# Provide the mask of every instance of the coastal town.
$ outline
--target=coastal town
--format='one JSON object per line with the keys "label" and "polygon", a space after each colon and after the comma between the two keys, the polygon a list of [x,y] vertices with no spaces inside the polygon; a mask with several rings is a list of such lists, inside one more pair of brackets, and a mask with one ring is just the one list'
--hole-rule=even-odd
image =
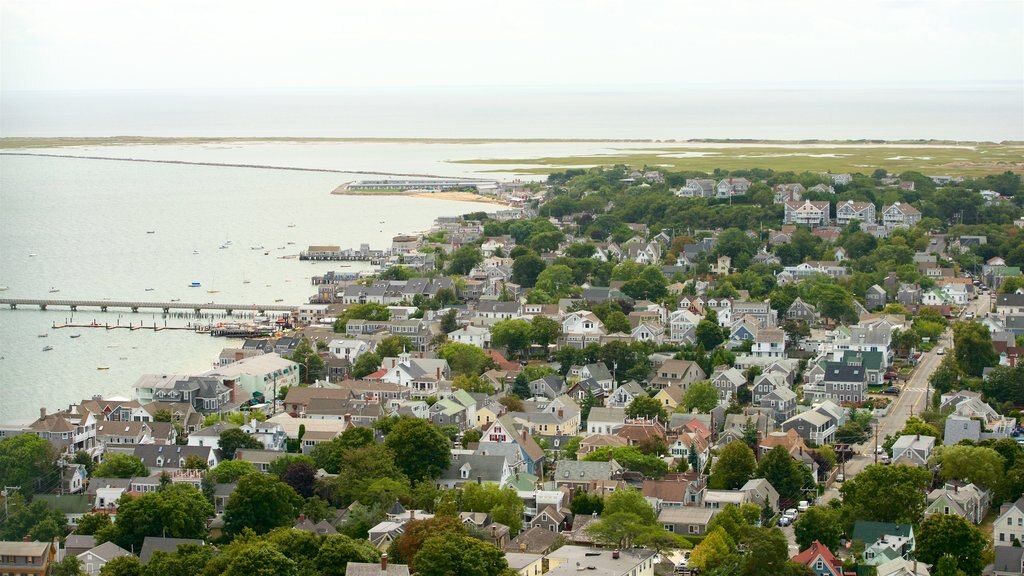
{"label": "coastal town", "polygon": [[[338,261],[338,270],[312,277],[308,302],[260,310],[261,319],[227,320],[216,328],[226,345],[205,372],[138,374],[118,396],[97,395],[24,421],[0,422],[0,574],[134,576],[245,574],[563,576],[585,571],[605,576],[701,575],[932,576],[1024,574],[1024,363],[1024,188],[1015,172],[968,177],[865,169],[864,173],[780,172],[764,169],[694,172],[616,165],[554,172],[541,182],[443,181],[436,191],[459,189],[503,204],[439,218],[423,233],[396,232],[389,247],[309,245],[296,260]],[[352,182],[347,190],[415,192],[432,186],[429,180]],[[368,262],[369,271],[345,271],[347,261]]]}

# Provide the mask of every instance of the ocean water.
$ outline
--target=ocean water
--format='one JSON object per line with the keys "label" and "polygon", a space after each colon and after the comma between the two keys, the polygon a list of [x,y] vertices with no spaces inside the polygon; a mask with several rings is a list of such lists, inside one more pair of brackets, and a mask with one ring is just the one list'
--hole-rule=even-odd
{"label": "ocean water", "polygon": [[[401,197],[332,196],[330,192],[349,176],[289,171],[54,158],[0,156],[0,284],[2,297],[130,300],[237,303],[304,303],[315,291],[308,278],[347,264],[349,272],[367,268],[361,263],[303,262],[291,257],[310,244],[388,247],[393,234],[427,229],[435,217],[496,208],[492,205]],[[141,373],[201,371],[211,366],[219,350],[233,341],[177,331],[51,329],[53,323],[85,323],[185,325],[189,320],[149,312],[70,310],[0,310],[0,421],[36,416],[41,405],[54,410],[95,394],[132,394],[131,386]],[[202,288],[189,288],[192,281],[202,282]],[[230,240],[230,248],[218,248]]]}
{"label": "ocean water", "polygon": [[741,138],[774,139],[879,139],[1024,140],[1024,88],[1018,84],[962,85],[909,84],[868,86],[814,83],[771,86],[731,85],[641,86],[631,89],[591,88],[415,88],[364,90],[260,90],[191,92],[173,91],[124,91],[6,92],[0,95],[0,134],[7,136],[304,136],[341,137],[651,139]]}

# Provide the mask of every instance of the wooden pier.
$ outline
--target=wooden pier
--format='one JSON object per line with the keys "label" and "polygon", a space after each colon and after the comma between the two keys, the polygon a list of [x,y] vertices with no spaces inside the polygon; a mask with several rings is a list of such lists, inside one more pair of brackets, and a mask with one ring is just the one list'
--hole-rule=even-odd
{"label": "wooden pier", "polygon": [[125,325],[119,324],[102,323],[74,324],[70,323],[58,324],[54,321],[52,329],[78,328],[96,328],[108,330],[125,329],[130,331],[143,330],[150,330],[156,332],[169,330],[186,331],[201,333],[211,333],[211,327],[198,325],[194,326],[160,326],[154,323],[153,325],[136,324],[130,323]]}
{"label": "wooden pier", "polygon": [[80,308],[92,308],[105,312],[112,308],[123,309],[128,309],[132,312],[137,312],[141,309],[155,309],[167,314],[174,310],[180,310],[191,311],[198,315],[204,311],[224,311],[229,315],[236,311],[250,311],[262,314],[269,312],[293,312],[298,309],[298,305],[265,304],[227,304],[205,303],[126,301],[100,300],[34,299],[0,298],[0,305],[7,304],[13,311],[20,306],[36,306],[42,310],[46,310],[50,307],[66,307],[75,312]]}

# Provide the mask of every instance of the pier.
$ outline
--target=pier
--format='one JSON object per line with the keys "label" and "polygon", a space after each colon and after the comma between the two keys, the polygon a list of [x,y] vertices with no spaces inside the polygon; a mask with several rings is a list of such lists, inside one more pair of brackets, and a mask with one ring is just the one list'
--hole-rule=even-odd
{"label": "pier", "polygon": [[265,304],[223,304],[211,303],[163,302],[95,300],[36,299],[0,298],[0,305],[8,305],[10,309],[14,310],[21,306],[36,306],[42,310],[46,310],[50,307],[66,307],[73,311],[83,308],[99,309],[103,313],[112,308],[121,309],[127,309],[133,312],[137,312],[141,309],[159,310],[166,314],[174,310],[181,310],[190,311],[198,315],[205,311],[224,311],[229,315],[236,311],[254,311],[260,314],[267,312],[293,312],[298,309],[299,305]]}

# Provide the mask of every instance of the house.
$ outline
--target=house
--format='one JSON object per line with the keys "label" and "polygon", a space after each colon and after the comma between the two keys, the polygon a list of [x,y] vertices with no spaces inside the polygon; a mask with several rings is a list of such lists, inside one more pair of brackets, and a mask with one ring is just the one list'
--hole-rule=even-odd
{"label": "house", "polygon": [[870,202],[855,202],[850,199],[845,202],[839,203],[836,208],[836,224],[840,226],[845,226],[854,220],[869,224],[874,224],[876,220],[876,212],[875,205]]}
{"label": "house", "polygon": [[862,368],[864,372],[866,382],[870,385],[879,385],[884,383],[884,378],[886,370],[885,359],[882,352],[864,352],[848,350],[843,353],[842,359],[842,363],[851,366],[858,366]]}
{"label": "house", "polygon": [[583,348],[592,343],[600,343],[600,338],[608,333],[599,318],[591,312],[587,311],[571,312],[562,321],[562,335],[560,339],[560,344],[579,348]]}
{"label": "house", "polygon": [[[203,414],[213,414],[227,409],[234,401],[235,392],[233,388],[228,388],[219,378],[211,376],[190,376],[185,379],[172,382],[169,386],[154,390],[151,397],[155,401],[176,403],[182,402],[191,404],[195,410]],[[230,365],[218,368],[218,370],[225,370],[234,366],[242,361]],[[269,355],[264,355],[251,358],[246,360],[255,360]]]}
{"label": "house", "polygon": [[140,459],[151,471],[164,471],[172,473],[185,469],[186,463],[189,457],[193,456],[206,463],[209,468],[214,468],[223,459],[220,450],[207,446],[184,446],[147,444],[136,446],[132,454]]}
{"label": "house", "polygon": [[707,526],[718,509],[689,506],[683,507],[671,507],[662,509],[657,518],[658,522],[667,531],[683,536],[691,535],[695,536],[704,535],[707,531]]}
{"label": "house", "polygon": [[731,177],[720,180],[715,188],[716,192],[715,196],[720,199],[745,194],[749,190],[751,183],[748,179],[740,177]]}
{"label": "house", "polygon": [[538,527],[532,527],[521,533],[511,540],[504,548],[507,553],[515,552],[516,553],[545,554],[549,553],[559,540],[561,536],[557,533],[552,532]]}
{"label": "house", "polygon": [[665,408],[668,413],[672,413],[682,403],[685,392],[681,386],[673,385],[662,389],[653,397],[660,402]]}
{"label": "house", "polygon": [[591,409],[587,422],[587,431],[589,435],[598,434],[614,434],[624,425],[626,417],[624,408],[599,407],[595,407]]}
{"label": "house", "polygon": [[779,511],[779,494],[769,482],[762,478],[756,478],[747,481],[739,490],[745,494],[745,502],[753,503],[762,508],[766,506],[774,511]]}
{"label": "house", "polygon": [[56,559],[57,549],[54,543],[33,541],[27,542],[0,541],[0,574],[49,575]]}
{"label": "house", "polygon": [[802,565],[808,568],[813,572],[815,576],[844,576],[842,562],[837,559],[828,548],[821,544],[818,540],[814,540],[811,546],[792,558],[791,561]]}
{"label": "house", "polygon": [[617,387],[606,400],[606,406],[612,408],[626,408],[636,397],[646,397],[647,393],[638,383],[631,381]]}
{"label": "house", "polygon": [[696,327],[703,318],[689,309],[683,308],[671,313],[669,319],[669,337],[671,341],[683,344],[691,344],[695,342],[696,332]]}
{"label": "house", "polygon": [[[581,568],[596,576],[654,576],[654,568],[656,561],[656,554],[653,550],[643,549],[634,549],[621,553],[609,550],[597,550],[588,546],[566,545],[548,554],[545,559],[549,567],[548,576],[578,576]],[[601,569],[595,572],[590,569],[597,570],[598,565]]]}
{"label": "house", "polygon": [[346,568],[344,574],[347,576],[409,576],[410,574],[408,566],[403,564],[390,564],[388,561],[388,555],[386,552],[381,554],[381,559],[379,563],[362,563],[350,561],[346,564]]}
{"label": "house", "polygon": [[987,514],[991,501],[991,492],[972,484],[961,486],[956,483],[945,483],[943,487],[933,490],[928,496],[928,505],[925,511],[925,515],[936,514],[953,514],[963,517],[975,525],[979,525]]}
{"label": "house", "polygon": [[813,327],[817,322],[817,312],[815,307],[803,301],[801,298],[797,297],[786,311],[785,315],[785,319],[789,320],[802,321]]}
{"label": "house", "polygon": [[581,380],[585,380],[589,379],[597,382],[606,393],[611,391],[613,387],[613,376],[605,364],[599,362],[597,363],[589,364],[582,366],[574,366],[570,368],[569,375],[574,378],[578,378]]}
{"label": "house", "polygon": [[[278,390],[285,386],[292,387],[300,384],[300,371],[299,364],[276,353],[269,353],[239,360],[230,364],[199,374],[205,378],[214,378],[230,390],[233,402],[241,402],[257,396],[272,398],[276,396]],[[197,409],[202,410],[198,405]]]}
{"label": "house", "polygon": [[782,329],[776,328],[762,328],[757,331],[750,353],[753,357],[764,358],[781,358],[785,357],[786,340],[786,334]]}
{"label": "house", "polygon": [[540,576],[543,572],[543,564],[544,558],[542,554],[537,554],[514,552],[505,552],[505,558],[508,563],[509,569],[514,571],[520,576]]}
{"label": "house", "polygon": [[887,300],[887,294],[884,288],[876,284],[868,288],[865,295],[865,306],[870,310],[876,310],[885,307]]}
{"label": "house", "polygon": [[1003,503],[1000,514],[993,524],[993,540],[997,546],[1009,546],[1013,545],[1014,541],[1024,544],[1024,496],[1013,503]]}
{"label": "house", "polygon": [[500,417],[483,431],[477,452],[481,453],[496,454],[505,454],[509,459],[509,464],[514,472],[525,472],[539,476],[543,475],[543,464],[545,457],[545,452],[533,439],[526,428],[519,432],[512,418],[507,414]]}
{"label": "house", "polygon": [[613,480],[623,471],[623,467],[613,459],[608,461],[581,461],[563,460],[559,461],[556,473],[554,475],[555,486],[559,488],[565,487],[571,490],[580,489],[587,490],[593,482],[599,482]]}
{"label": "house", "polygon": [[686,506],[697,506],[703,499],[703,494],[706,487],[704,482],[698,479],[691,480],[685,479],[677,474],[675,478],[659,480],[644,479],[642,489],[643,496],[653,503],[656,512],[666,508],[676,508]]}
{"label": "house", "polygon": [[533,527],[539,527],[545,530],[556,533],[560,533],[568,527],[568,519],[567,515],[560,512],[556,506],[548,505],[534,517],[531,523]]}
{"label": "house", "polygon": [[472,345],[481,348],[488,348],[490,345],[491,334],[489,328],[482,326],[474,326],[466,325],[450,333],[447,336],[449,341]]}
{"label": "house", "polygon": [[913,552],[915,545],[914,529],[911,525],[859,520],[854,525],[852,539],[865,544],[864,560],[867,565],[878,565]]}
{"label": "house", "polygon": [[504,487],[513,474],[506,457],[502,455],[478,454],[471,453],[467,454],[457,451],[452,454],[451,462],[448,467],[436,481],[437,485],[446,489],[458,488],[467,483],[479,483],[486,482],[496,484],[500,487]]}
{"label": "house", "polygon": [[706,179],[687,179],[684,186],[680,189],[676,191],[676,195],[683,197],[708,198],[716,195],[716,184],[714,180]]}
{"label": "house", "polygon": [[994,576],[1019,576],[1024,573],[1024,548],[1018,546],[1000,545],[995,546]]}
{"label": "house", "polygon": [[930,576],[931,573],[925,563],[907,559],[902,557],[898,557],[874,566],[874,572],[875,576]]}
{"label": "house", "polygon": [[797,224],[812,227],[825,226],[831,223],[830,212],[830,204],[827,200],[819,202],[808,200],[802,202],[798,201],[788,201],[784,203],[784,224]]}
{"label": "house", "polygon": [[838,427],[837,421],[822,411],[816,410],[809,410],[795,415],[781,424],[782,430],[786,432],[793,430],[806,441],[820,445],[833,443],[835,431]]}
{"label": "house", "polygon": [[912,227],[921,221],[921,212],[912,206],[901,202],[897,202],[891,205],[883,207],[882,214],[882,222],[887,228],[904,227]]}
{"label": "house", "polygon": [[775,204],[793,202],[799,202],[802,198],[803,193],[807,191],[800,183],[789,183],[787,184],[778,184],[773,188]]}
{"label": "house", "polygon": [[839,362],[826,362],[824,366],[824,373],[820,382],[813,384],[806,384],[803,388],[805,398],[812,402],[819,402],[825,400],[831,400],[837,403],[842,402],[861,403],[866,399],[867,381],[864,367],[857,365],[850,365]]}
{"label": "house", "polygon": [[744,388],[747,384],[746,378],[741,371],[735,368],[725,365],[715,367],[715,370],[711,377],[711,381],[718,391],[720,404],[728,404],[730,400],[738,395],[741,388]]}
{"label": "house", "polygon": [[677,360],[673,359],[666,361],[656,369],[656,374],[650,383],[651,389],[662,389],[674,384],[686,390],[689,386],[695,382],[706,379],[706,375],[696,362],[685,360]]}
{"label": "house", "polygon": [[451,379],[451,371],[447,361],[442,359],[413,358],[407,351],[396,357],[384,358],[381,365],[382,369],[387,371],[379,379],[384,382],[401,385],[410,388],[412,397],[427,397],[437,394],[439,382]]}
{"label": "house", "polygon": [[93,576],[99,575],[104,565],[114,559],[123,556],[130,555],[130,552],[111,542],[106,542],[78,555],[77,556],[86,575]]}

